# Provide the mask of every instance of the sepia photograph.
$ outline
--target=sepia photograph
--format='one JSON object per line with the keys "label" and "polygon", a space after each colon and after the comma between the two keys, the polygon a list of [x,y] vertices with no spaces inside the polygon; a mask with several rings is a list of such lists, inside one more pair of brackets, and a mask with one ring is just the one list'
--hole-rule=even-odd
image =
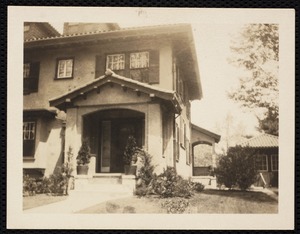
{"label": "sepia photograph", "polygon": [[[294,99],[295,77],[294,52],[295,24],[294,11],[290,9],[247,9],[113,8],[97,7],[93,8],[10,7],[8,30],[8,102],[12,104],[8,109],[8,151],[8,193],[14,195],[8,202],[7,224],[13,228],[48,228],[117,229],[121,228],[214,229],[292,229],[294,213]],[[27,223],[34,217],[41,220],[37,223]]]}

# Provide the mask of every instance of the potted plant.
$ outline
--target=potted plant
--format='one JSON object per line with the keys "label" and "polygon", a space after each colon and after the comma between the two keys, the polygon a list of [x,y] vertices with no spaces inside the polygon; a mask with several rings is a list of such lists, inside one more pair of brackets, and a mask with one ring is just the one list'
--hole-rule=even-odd
{"label": "potted plant", "polygon": [[139,148],[137,147],[136,140],[133,136],[129,136],[127,142],[124,152],[123,157],[124,169],[124,173],[127,175],[134,175],[136,170],[136,165],[132,165],[135,163],[137,159],[136,154]]}
{"label": "potted plant", "polygon": [[87,141],[85,140],[83,140],[82,144],[79,151],[76,160],[77,158],[77,174],[80,175],[87,175],[88,171],[88,165],[90,161],[91,156],[90,152],[90,148]]}

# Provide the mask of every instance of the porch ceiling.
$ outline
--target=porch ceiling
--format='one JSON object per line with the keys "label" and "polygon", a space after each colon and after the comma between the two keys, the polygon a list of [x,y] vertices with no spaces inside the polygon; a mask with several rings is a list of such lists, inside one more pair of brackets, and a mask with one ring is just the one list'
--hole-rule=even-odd
{"label": "porch ceiling", "polygon": [[62,110],[66,109],[68,105],[72,104],[73,100],[81,95],[85,99],[87,94],[93,91],[100,93],[101,88],[106,84],[115,84],[120,85],[125,92],[128,89],[134,90],[138,94],[143,93],[148,94],[151,99],[158,98],[164,101],[169,103],[174,109],[174,113],[180,113],[182,109],[182,103],[176,92],[163,89],[153,86],[121,76],[117,75],[111,71],[107,71],[105,75],[98,78],[64,94],[55,98],[49,100],[50,105]]}

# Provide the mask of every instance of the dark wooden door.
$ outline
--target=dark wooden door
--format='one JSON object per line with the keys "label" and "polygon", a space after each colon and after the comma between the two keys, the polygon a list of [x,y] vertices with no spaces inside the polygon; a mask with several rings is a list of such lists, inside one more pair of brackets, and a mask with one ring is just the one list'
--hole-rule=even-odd
{"label": "dark wooden door", "polygon": [[135,137],[137,142],[137,145],[141,147],[143,143],[143,129],[144,121],[140,119],[119,119],[117,120],[113,119],[108,121],[102,121],[101,128],[99,132],[101,133],[100,140],[100,150],[99,152],[100,156],[99,164],[97,171],[98,172],[120,173],[124,172],[123,154],[127,143],[128,137],[131,135]]}
{"label": "dark wooden door", "polygon": [[135,137],[137,142],[137,145],[141,147],[142,143],[142,124],[141,120],[135,119],[134,120],[130,119],[131,120],[126,120],[114,121],[112,125],[112,137],[111,158],[111,172],[113,173],[124,172],[124,168],[123,157],[124,152],[127,142],[128,139],[131,135]]}

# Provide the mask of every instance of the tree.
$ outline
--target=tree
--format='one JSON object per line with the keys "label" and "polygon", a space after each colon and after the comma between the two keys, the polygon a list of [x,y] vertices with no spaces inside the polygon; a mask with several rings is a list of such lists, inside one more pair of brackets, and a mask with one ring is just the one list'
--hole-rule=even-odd
{"label": "tree", "polygon": [[246,71],[244,76],[239,78],[239,86],[235,89],[229,92],[229,97],[239,103],[244,107],[255,112],[260,124],[258,128],[272,134],[278,134],[278,122],[279,110],[278,104],[279,98],[278,81],[279,59],[279,43],[278,24],[251,24],[243,27],[238,38],[232,41],[231,49],[233,53],[230,62],[237,67],[242,68]]}
{"label": "tree", "polygon": [[256,180],[257,171],[256,171],[254,162],[256,153],[255,149],[248,147],[235,146],[237,147],[230,147],[227,153],[227,155],[223,155],[220,159],[217,167],[215,171],[216,172],[217,180],[219,184],[223,184],[230,189],[237,185],[241,190],[247,190]]}

